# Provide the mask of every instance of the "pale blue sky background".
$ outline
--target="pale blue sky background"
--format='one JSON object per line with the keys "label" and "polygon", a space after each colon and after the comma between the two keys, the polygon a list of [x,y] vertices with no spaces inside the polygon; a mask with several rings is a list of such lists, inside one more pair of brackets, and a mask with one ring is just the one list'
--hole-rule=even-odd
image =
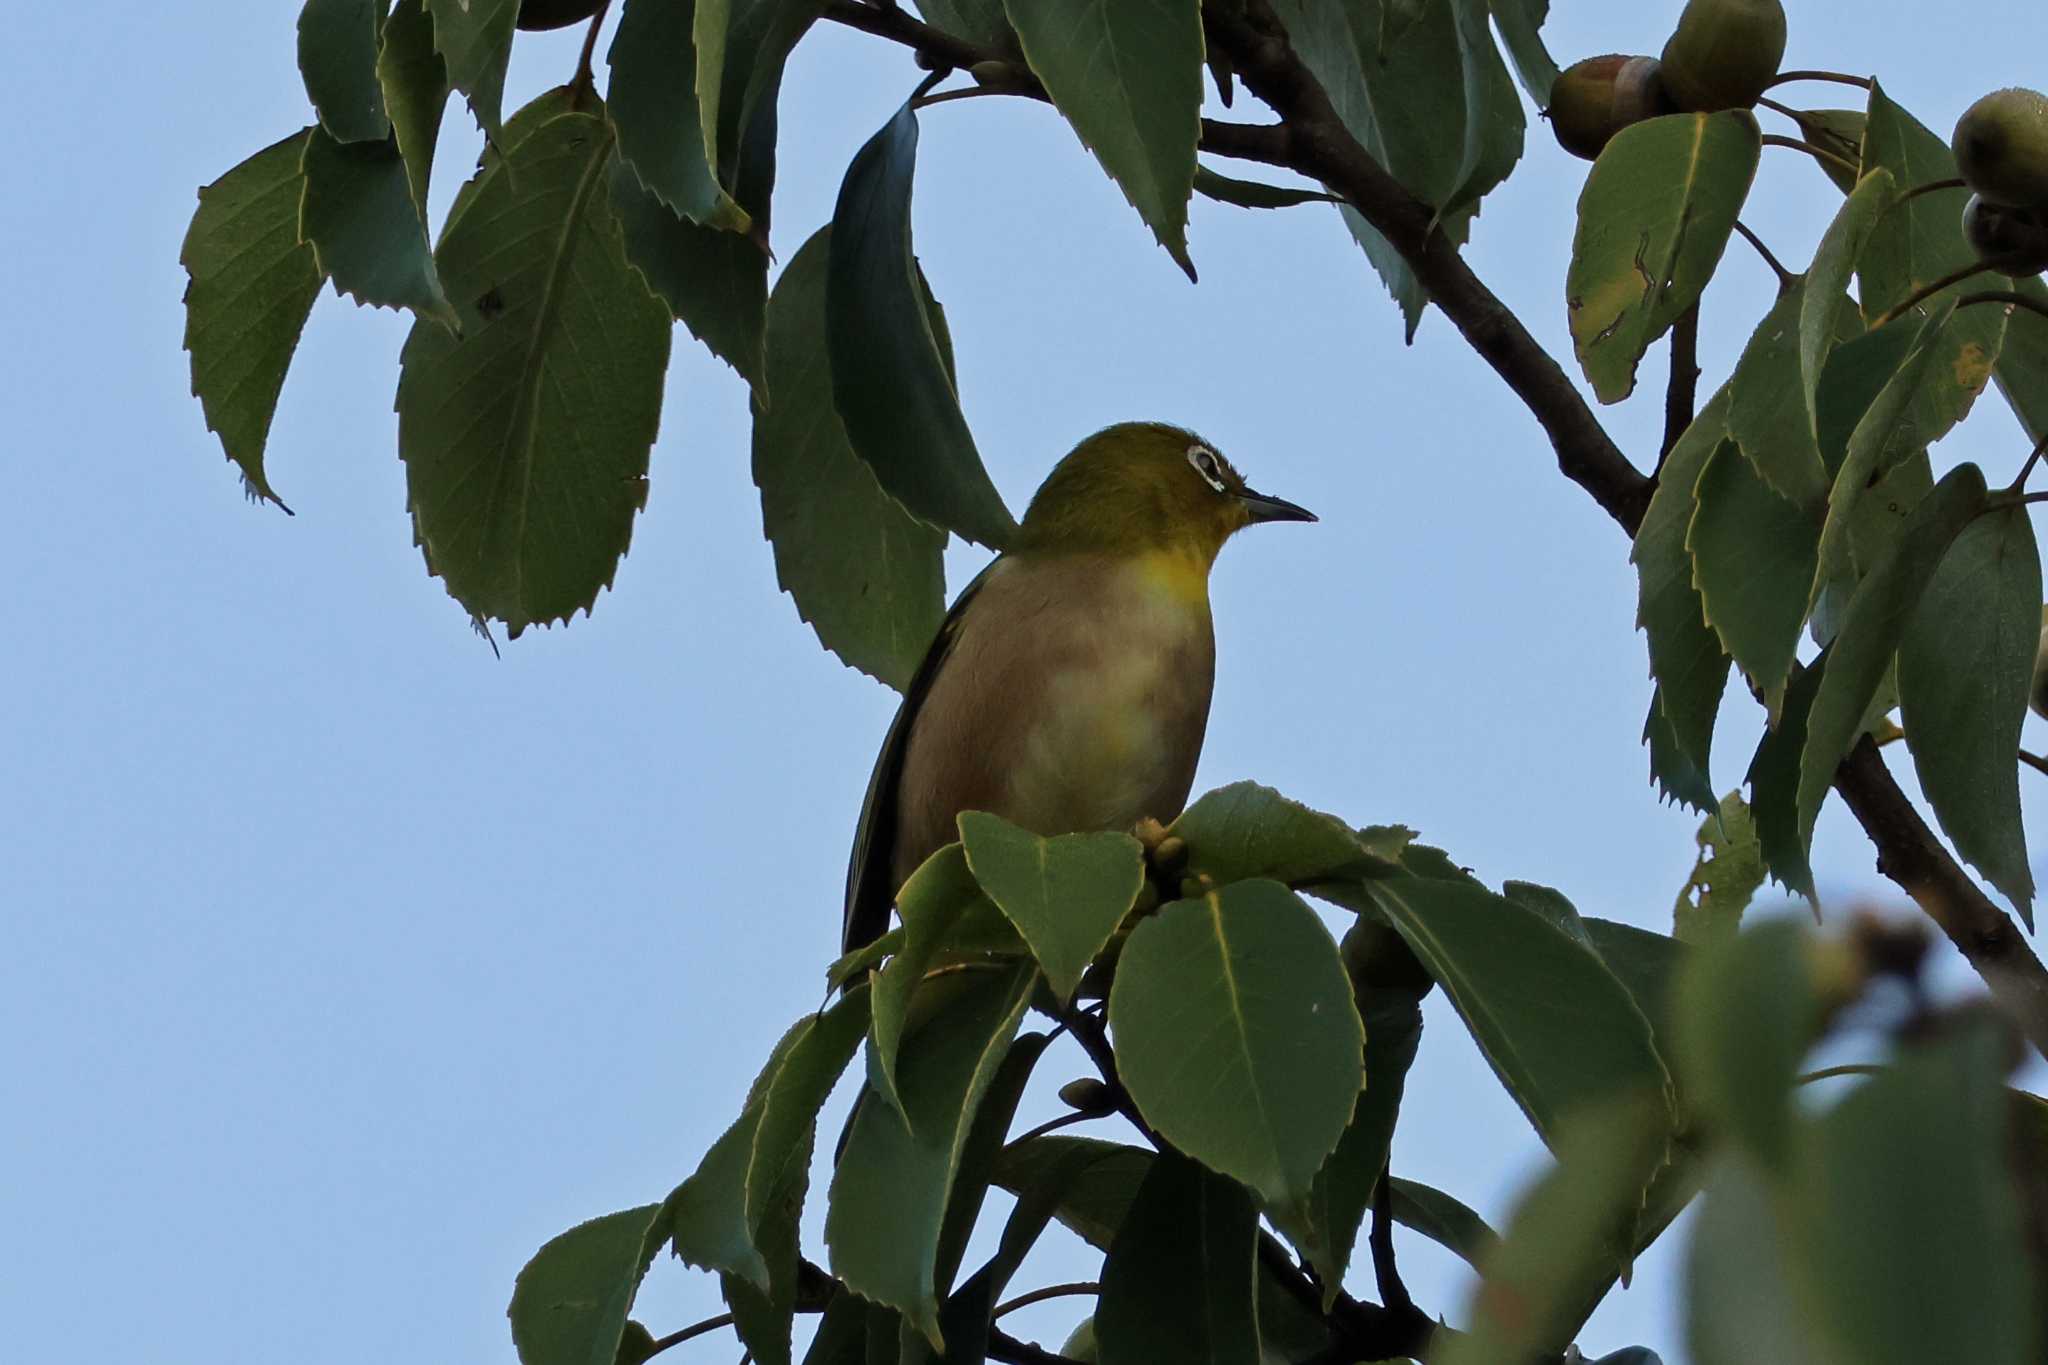
{"label": "pale blue sky background", "polygon": [[[411,547],[391,405],[403,320],[323,297],[300,349],[271,440],[271,477],[299,516],[248,505],[187,392],[177,252],[198,185],[308,118],[293,62],[295,4],[227,0],[204,6],[42,5],[14,12],[0,69],[15,112],[0,160],[8,497],[0,500],[0,562],[15,590],[0,671],[0,1309],[11,1359],[347,1365],[510,1361],[503,1311],[516,1268],[546,1238],[589,1215],[660,1197],[729,1121],[772,1040],[820,997],[853,817],[894,696],[822,652],[776,587],[749,476],[741,384],[679,333],[647,508],[614,591],[568,630],[536,631],[493,658]],[[1560,886],[1586,911],[1662,929],[1693,858],[1691,817],[1656,805],[1637,738],[1648,691],[1624,538],[1556,469],[1535,425],[1435,314],[1404,350],[1393,310],[1332,212],[1249,213],[1196,201],[1190,240],[1204,282],[1191,288],[1049,109],[993,100],[936,107],[924,118],[917,247],[953,326],[965,406],[997,483],[1016,507],[1074,439],[1114,419],[1162,416],[1206,431],[1262,486],[1316,508],[1321,525],[1262,529],[1229,547],[1215,575],[1219,684],[1198,790],[1250,776],[1358,822],[1405,821],[1482,873]],[[1972,4],[1793,3],[1790,63],[1872,71],[1938,130],[1985,89],[2047,82],[2048,21],[2035,0]],[[1438,997],[1393,1153],[1396,1168],[1501,1215],[1541,1150]],[[784,258],[827,216],[844,163],[919,76],[900,50],[826,26],[803,44],[786,83],[775,245]],[[1526,160],[1477,224],[1472,261],[1563,355],[1562,279],[1583,170],[1537,129]],[[1748,220],[1795,266],[1806,259],[1836,196],[1796,155],[1771,150]],[[1548,37],[1558,57],[1658,49],[1677,3],[1564,3]],[[1593,1353],[1644,1340],[1679,1361],[1668,1247],[1587,1328]],[[1721,374],[1770,293],[1765,269],[1738,243],[1704,310],[1708,371]],[[1845,813],[1829,806],[1815,860],[1833,905],[1890,891]],[[664,1263],[641,1301],[657,1333],[717,1310],[713,1282]],[[1936,455],[2009,471],[2025,450],[1996,397]],[[1403,1242],[1417,1299],[1459,1320],[1468,1283],[1444,1254]],[[522,41],[512,85],[525,94],[568,76],[575,35]],[[1760,719],[1745,697],[1725,715],[1718,783],[1737,781]],[[444,205],[478,145],[464,112],[450,111],[437,184]],[[1655,438],[1659,398],[1648,392],[1611,422],[1639,458]],[[1020,1287],[1080,1270],[1070,1244],[1033,1259]],[[1056,1345],[1075,1306],[1040,1308],[1022,1327]],[[676,1351],[678,1361],[736,1361],[729,1336]],[[1035,1110],[1078,1065],[1063,1053],[1042,1068]],[[2044,784],[2025,777],[2038,844]]]}

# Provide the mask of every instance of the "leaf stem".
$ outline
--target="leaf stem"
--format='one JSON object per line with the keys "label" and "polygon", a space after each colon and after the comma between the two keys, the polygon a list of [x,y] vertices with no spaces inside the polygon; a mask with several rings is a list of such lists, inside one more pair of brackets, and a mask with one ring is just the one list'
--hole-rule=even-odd
{"label": "leaf stem", "polygon": [[1967,184],[1959,178],[1944,178],[1913,186],[1898,196],[1884,211],[1888,212],[1918,197],[1933,193],[1959,189],[1967,189]]}
{"label": "leaf stem", "polygon": [[1781,73],[1767,84],[1766,90],[1797,81],[1811,81],[1835,83],[1853,86],[1869,91],[1875,84],[1871,78],[1824,70],[1801,69]]}
{"label": "leaf stem", "polygon": [[580,109],[583,95],[595,93],[593,66],[595,48],[601,27],[608,14],[611,0],[598,0],[590,20],[580,52],[576,69],[571,81],[573,104]]}
{"label": "leaf stem", "polygon": [[1886,1067],[1868,1064],[1840,1064],[1801,1074],[1796,1079],[1796,1084],[1805,1085],[1825,1080],[1854,1076],[1875,1076],[1884,1074]]}
{"label": "leaf stem", "polygon": [[2033,767],[2044,774],[2048,774],[2048,759],[2021,748],[2017,753],[2020,761]]}
{"label": "leaf stem", "polygon": [[[1888,310],[1869,325],[1868,331],[1876,331],[1944,290],[1991,269],[1988,264],[1976,262],[1964,267],[1960,267],[1946,275],[1922,287]],[[1998,301],[1992,293],[1972,296],[1973,302]]]}
{"label": "leaf stem", "polygon": [[1002,95],[1015,95],[1023,92],[1015,88],[977,85],[954,90],[935,93],[913,98],[911,107],[918,109],[953,101]]}
{"label": "leaf stem", "polygon": [[683,1342],[733,1324],[735,1320],[734,1314],[726,1313],[688,1326],[654,1341],[645,1358],[649,1358]]}
{"label": "leaf stem", "polygon": [[1760,139],[1762,144],[1783,147],[1805,152],[1817,160],[1830,161],[1854,175],[1860,172],[1860,166],[1833,152],[1801,139],[1790,138],[1777,134],[1763,134]]}
{"label": "leaf stem", "polygon": [[1754,232],[1738,219],[1733,225],[1735,230],[1755,249],[1765,263],[1777,277],[1780,296],[1797,282],[1798,276],[1785,267],[1775,255]]}
{"label": "leaf stem", "polygon": [[2042,459],[2044,451],[2048,451],[2048,433],[2044,433],[2042,437],[2034,446],[2011,484],[2003,492],[2008,495],[2018,495],[2022,493],[2026,482],[2038,462]]}
{"label": "leaf stem", "polygon": [[1071,1111],[1037,1125],[1009,1142],[1006,1146],[1015,1146],[1080,1123],[1104,1117],[1100,1114],[1078,1111]]}
{"label": "leaf stem", "polygon": [[1047,1286],[1019,1295],[999,1305],[993,1310],[992,1319],[998,1319],[1016,1310],[1041,1302],[1071,1296],[1100,1294],[1101,1284],[1093,1281],[1063,1283]]}
{"label": "leaf stem", "polygon": [[1988,303],[2002,303],[2014,306],[2048,319],[2048,306],[2022,293],[2012,290],[1986,290],[1965,296],[1958,301],[1958,308]]}

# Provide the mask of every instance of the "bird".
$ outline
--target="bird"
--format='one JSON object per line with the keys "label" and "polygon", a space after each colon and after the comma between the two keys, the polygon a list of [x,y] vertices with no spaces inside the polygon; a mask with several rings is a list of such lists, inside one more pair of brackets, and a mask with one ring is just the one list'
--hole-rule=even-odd
{"label": "bird", "polygon": [[1126,422],[1093,433],[1062,458],[1037,490],[1012,541],[958,596],[912,678],[875,762],[857,827],[847,877],[841,951],[859,950],[887,931],[898,888],[932,853],[957,839],[956,816],[967,809],[993,813],[1040,836],[1129,828],[1147,817],[1170,823],[1187,801],[1206,730],[1213,688],[1214,642],[1207,580],[1225,541],[1253,523],[1318,520],[1294,502],[1255,492],[1216,447],[1189,430],[1159,422]]}

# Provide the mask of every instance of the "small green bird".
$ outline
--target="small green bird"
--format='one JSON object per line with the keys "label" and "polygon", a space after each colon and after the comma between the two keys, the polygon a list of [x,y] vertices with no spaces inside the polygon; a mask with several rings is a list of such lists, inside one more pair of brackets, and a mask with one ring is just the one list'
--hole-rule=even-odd
{"label": "small green bird", "polygon": [[1207,575],[1225,540],[1258,521],[1316,521],[1302,506],[1252,491],[1224,456],[1192,432],[1160,423],[1124,423],[1091,435],[1059,462],[1034,496],[1014,542],[959,595],[913,679],[878,756],[864,803],[849,866],[843,933],[845,951],[863,946],[886,931],[898,888],[932,852],[957,838],[955,820],[962,810],[990,811],[1040,835],[1129,828],[1143,817],[1173,820],[1186,802],[1202,746],[1213,689],[1214,647]]}

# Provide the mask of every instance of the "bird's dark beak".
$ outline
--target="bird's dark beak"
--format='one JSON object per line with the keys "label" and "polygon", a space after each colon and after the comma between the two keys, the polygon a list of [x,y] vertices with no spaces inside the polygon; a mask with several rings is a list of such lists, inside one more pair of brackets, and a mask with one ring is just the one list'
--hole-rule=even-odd
{"label": "bird's dark beak", "polygon": [[1238,495],[1240,503],[1247,509],[1251,523],[1282,521],[1315,522],[1319,520],[1315,514],[1292,502],[1263,494],[1247,488]]}

